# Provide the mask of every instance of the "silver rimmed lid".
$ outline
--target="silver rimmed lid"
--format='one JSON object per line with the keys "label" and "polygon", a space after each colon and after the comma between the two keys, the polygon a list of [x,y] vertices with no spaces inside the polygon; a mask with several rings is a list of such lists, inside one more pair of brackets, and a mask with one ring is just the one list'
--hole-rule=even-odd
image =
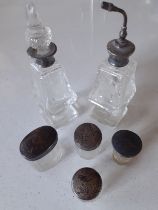
{"label": "silver rimmed lid", "polygon": [[74,139],[76,146],[83,150],[87,151],[91,151],[97,148],[101,143],[102,139],[102,135],[101,131],[95,124],[89,123],[84,123],[82,124],[76,128],[74,135]]}
{"label": "silver rimmed lid", "polygon": [[111,65],[118,67],[123,67],[127,65],[129,61],[129,57],[135,50],[135,45],[131,42],[126,39],[124,40],[119,39],[115,39],[109,42],[108,41],[107,47],[108,53],[109,51],[109,56],[108,60]]}
{"label": "silver rimmed lid", "polygon": [[115,150],[120,154],[125,157],[130,158],[135,156],[140,153],[140,152],[142,149],[142,142],[140,137],[135,133],[131,131],[127,130],[119,130],[113,135],[112,140],[112,144]]}
{"label": "silver rimmed lid", "polygon": [[87,168],[82,168],[77,171],[74,175],[72,179],[72,189],[75,194],[76,194],[79,199],[86,200],[91,200],[97,197],[100,192],[102,188],[102,180],[100,174],[95,170],[91,168],[85,167]]}
{"label": "silver rimmed lid", "polygon": [[20,152],[26,159],[30,161],[34,161],[40,159],[50,152],[56,145],[58,140],[58,136],[57,132],[53,127],[49,126],[43,126],[36,129],[31,132],[24,138],[20,144]]}

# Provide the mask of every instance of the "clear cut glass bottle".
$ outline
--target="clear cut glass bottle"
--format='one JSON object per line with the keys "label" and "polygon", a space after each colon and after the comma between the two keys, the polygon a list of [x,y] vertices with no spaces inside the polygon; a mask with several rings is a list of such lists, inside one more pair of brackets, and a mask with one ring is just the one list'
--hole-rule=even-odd
{"label": "clear cut glass bottle", "polygon": [[63,151],[62,147],[58,141],[58,134],[56,130],[53,127],[49,126],[43,126],[35,129],[25,136],[23,140],[21,141],[19,149],[20,149],[20,153],[25,157],[36,170],[41,171],[45,171],[55,166],[61,159]]}
{"label": "clear cut glass bottle", "polygon": [[62,65],[59,64],[54,57],[57,50],[57,48],[55,44],[51,42],[52,35],[50,27],[43,26],[40,20],[34,5],[32,2],[27,5],[27,19],[28,21],[26,33],[26,39],[29,43],[29,47],[27,51],[28,54],[31,58],[30,64],[32,69],[34,87],[35,89],[35,94],[39,104],[40,110],[47,123],[52,125],[57,128],[64,125],[71,120],[77,117],[78,113],[76,107],[77,95],[73,90],[66,75],[65,71]]}
{"label": "clear cut glass bottle", "polygon": [[133,97],[136,91],[135,80],[136,63],[135,61],[131,61],[127,66],[120,68],[118,68],[109,64],[108,60],[106,60],[99,66],[98,70],[97,77],[93,88],[90,93],[89,98],[90,102],[93,104],[93,108],[92,115],[99,121],[103,123],[107,123],[112,126],[117,124],[123,117],[126,114],[127,110],[127,106]]}
{"label": "clear cut glass bottle", "polygon": [[[135,45],[133,43],[126,39],[127,31],[127,26],[126,28],[127,21],[127,17],[125,11],[119,9],[124,16],[124,23],[120,33],[120,38],[112,40],[107,44],[107,49],[110,56],[99,66],[96,80],[94,85],[89,95],[89,100],[92,104],[92,114],[99,122],[106,123],[112,126],[116,126],[124,116],[127,111],[127,107],[129,103],[133,97],[136,91],[135,79],[136,63],[134,60],[129,61],[129,56],[133,53],[135,49]],[[102,2],[102,8],[111,11],[118,11],[119,8],[115,7],[112,3]]]}

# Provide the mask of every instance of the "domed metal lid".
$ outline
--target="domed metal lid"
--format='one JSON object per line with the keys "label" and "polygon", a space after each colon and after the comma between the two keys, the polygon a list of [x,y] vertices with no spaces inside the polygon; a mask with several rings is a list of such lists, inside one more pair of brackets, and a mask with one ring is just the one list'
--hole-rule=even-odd
{"label": "domed metal lid", "polygon": [[114,148],[117,152],[125,157],[129,157],[128,158],[136,156],[141,150],[142,148],[142,142],[139,136],[135,133],[131,131],[127,130],[119,130],[113,135],[112,140],[112,144]]}
{"label": "domed metal lid", "polygon": [[112,11],[121,13],[123,15],[124,19],[123,26],[121,29],[118,39],[111,40],[107,45],[107,49],[109,54],[109,58],[108,60],[111,65],[118,67],[123,67],[127,65],[129,61],[129,58],[135,50],[135,44],[130,41],[126,39],[127,33],[127,15],[125,11],[120,8],[117,7],[111,3],[106,2],[102,2],[102,8],[108,11]]}
{"label": "domed metal lid", "polygon": [[57,132],[53,127],[47,126],[43,126],[36,129],[31,132],[24,138],[20,144],[20,152],[27,160],[34,161],[40,159],[50,152],[55,146],[56,145],[58,140],[58,136]]}
{"label": "domed metal lid", "polygon": [[74,192],[78,197],[79,198],[83,200],[91,200],[98,196],[102,188],[102,181],[101,177],[98,172],[91,168],[81,168],[75,173],[72,179],[72,188]]}
{"label": "domed metal lid", "polygon": [[111,65],[118,67],[122,67],[127,65],[129,61],[129,57],[135,50],[135,45],[133,43],[126,39],[123,40],[119,39],[113,39],[115,40],[111,40],[107,45],[107,49],[109,53],[109,58],[108,60]]}
{"label": "domed metal lid", "polygon": [[86,151],[90,151],[96,149],[100,144],[102,140],[102,134],[99,128],[95,125],[91,123],[84,123],[77,127],[74,134],[74,140],[76,145],[81,149]]}

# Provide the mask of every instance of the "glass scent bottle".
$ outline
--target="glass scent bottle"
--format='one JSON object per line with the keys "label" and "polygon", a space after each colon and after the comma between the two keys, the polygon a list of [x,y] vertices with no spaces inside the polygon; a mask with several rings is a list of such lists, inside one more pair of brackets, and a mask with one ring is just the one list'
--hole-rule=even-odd
{"label": "glass scent bottle", "polygon": [[87,167],[79,169],[73,176],[72,179],[72,184],[71,182],[72,188],[72,190],[76,196],[80,199],[85,201],[89,201],[96,198],[100,193],[102,189],[102,179],[99,173],[95,170],[91,168],[90,168]]}
{"label": "glass scent bottle", "polygon": [[57,48],[55,44],[51,42],[52,36],[51,30],[49,27],[43,26],[37,12],[34,3],[29,3],[26,8],[27,8],[27,22],[26,39],[29,44],[29,48],[28,48],[27,52],[30,57],[30,63],[32,70],[34,87],[35,89],[35,94],[39,104],[40,110],[47,123],[57,128],[64,125],[71,120],[77,117],[78,113],[76,107],[77,96],[71,87],[67,77],[64,69],[56,60],[54,56],[57,50]]}
{"label": "glass scent bottle", "polygon": [[114,134],[112,138],[113,152],[113,157],[114,161],[118,163],[119,164],[126,164],[130,162],[133,158],[139,154],[142,149],[142,142],[139,136],[133,132],[128,130],[119,130]]}
{"label": "glass scent bottle", "polygon": [[116,126],[124,116],[127,111],[127,107],[129,103],[133,97],[136,91],[135,78],[136,62],[132,60],[129,61],[129,57],[135,50],[135,46],[133,43],[126,39],[127,33],[127,16],[124,10],[118,8],[111,3],[103,2],[101,7],[106,10],[111,11],[119,12],[123,14],[124,20],[123,26],[120,32],[120,38],[112,40],[107,44],[107,49],[110,56],[102,62],[98,69],[97,77],[94,85],[89,95],[89,100],[92,105],[92,115],[99,121],[106,124],[106,123],[111,126]]}
{"label": "glass scent bottle", "polygon": [[90,159],[94,158],[99,154],[101,150],[102,134],[99,128],[95,125],[91,123],[84,123],[77,127],[74,133],[74,138],[76,150],[77,152],[80,156],[81,157],[85,159]]}
{"label": "glass scent bottle", "polygon": [[44,171],[49,169],[56,165],[61,158],[62,156],[62,150],[61,146],[58,142],[58,136],[57,132],[53,127],[47,126],[43,126],[36,129],[31,132],[24,138],[20,144],[20,153],[30,162],[33,167],[39,171]]}

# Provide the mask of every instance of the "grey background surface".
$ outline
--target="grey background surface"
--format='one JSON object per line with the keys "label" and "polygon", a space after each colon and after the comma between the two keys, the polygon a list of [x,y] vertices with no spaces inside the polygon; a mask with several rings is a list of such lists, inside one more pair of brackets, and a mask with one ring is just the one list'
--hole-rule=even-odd
{"label": "grey background surface", "polygon": [[[59,138],[64,148],[64,156],[60,163],[54,168],[44,173],[37,172],[19,155],[19,146],[20,142],[25,135],[36,127],[46,124],[39,114],[32,91],[31,80],[31,75],[26,53],[26,45],[24,39],[24,35],[26,23],[25,19],[24,2],[20,0],[10,0],[4,1],[0,0],[0,101],[0,138],[1,142],[0,153],[0,210],[7,210],[77,210],[110,210],[156,210],[158,205],[158,186],[157,182],[158,170],[157,160],[158,158],[158,145],[157,141],[158,121],[158,114],[157,110],[158,100],[158,85],[157,81],[158,75],[158,2],[155,0],[111,1],[127,11],[129,19],[128,28],[128,39],[132,40],[136,45],[136,51],[133,57],[138,61],[138,67],[136,75],[137,92],[129,106],[129,111],[117,129],[123,128],[132,130],[138,133],[142,138],[144,146],[142,152],[137,159],[127,166],[119,166],[113,162],[111,156],[112,150],[110,139],[112,132],[109,128],[98,123],[97,124],[102,130],[105,143],[105,151],[94,160],[88,161],[80,159],[74,150],[73,139],[73,133],[75,128],[82,122],[96,122],[89,117],[84,99],[87,94],[95,78],[97,65],[107,56],[106,48],[106,44],[109,40],[117,37],[122,21],[121,15],[112,13],[107,13],[100,9],[100,1],[96,0],[51,0],[37,0],[37,6],[43,20],[48,25],[52,28],[53,34],[53,41],[58,45],[58,52],[56,56],[59,62],[63,64],[73,87],[80,97],[83,102],[83,107],[81,116],[76,120],[65,127],[59,130]],[[79,200],[74,196],[71,190],[71,179],[75,171],[84,166],[91,166],[98,170],[102,175],[104,182],[104,189],[100,198],[95,201],[86,203]]]}

